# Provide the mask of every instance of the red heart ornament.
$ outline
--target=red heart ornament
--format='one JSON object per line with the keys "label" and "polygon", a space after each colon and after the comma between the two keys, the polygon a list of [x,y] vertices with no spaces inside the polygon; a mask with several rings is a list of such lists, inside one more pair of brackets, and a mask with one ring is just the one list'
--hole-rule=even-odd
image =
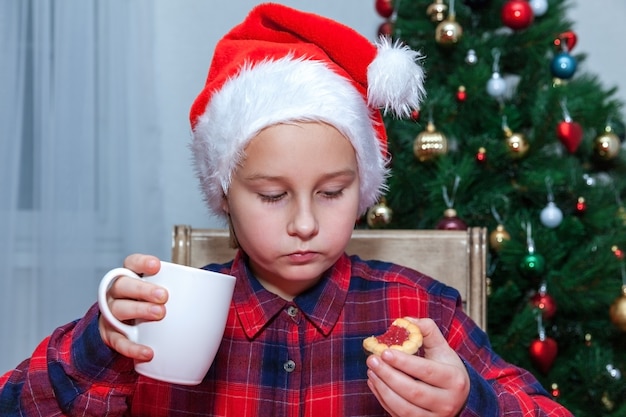
{"label": "red heart ornament", "polygon": [[557,125],[556,134],[559,139],[568,151],[569,153],[573,153],[576,151],[582,140],[583,134],[583,130],[580,124],[576,122],[572,121],[562,121]]}
{"label": "red heart ornament", "polygon": [[532,362],[543,374],[547,374],[553,365],[558,352],[558,347],[556,341],[551,338],[547,337],[543,339],[536,339],[531,342],[529,349],[530,357]]}
{"label": "red heart ornament", "polygon": [[575,46],[577,42],[577,35],[572,31],[567,31],[558,35],[558,37],[554,40],[554,44],[558,52],[559,51],[563,51],[565,46],[567,47],[567,51],[571,51]]}

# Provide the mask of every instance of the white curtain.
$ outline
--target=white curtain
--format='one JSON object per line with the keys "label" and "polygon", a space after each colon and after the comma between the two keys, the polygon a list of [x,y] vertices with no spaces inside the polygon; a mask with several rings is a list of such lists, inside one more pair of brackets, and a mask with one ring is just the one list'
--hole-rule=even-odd
{"label": "white curtain", "polygon": [[153,5],[151,0],[3,0],[0,4],[0,181],[0,375],[30,355],[36,344],[56,327],[81,316],[95,300],[98,281],[106,270],[120,265],[125,255],[134,252],[157,253],[163,239],[155,225],[162,223],[162,195],[157,173],[159,157],[158,116],[154,98]]}

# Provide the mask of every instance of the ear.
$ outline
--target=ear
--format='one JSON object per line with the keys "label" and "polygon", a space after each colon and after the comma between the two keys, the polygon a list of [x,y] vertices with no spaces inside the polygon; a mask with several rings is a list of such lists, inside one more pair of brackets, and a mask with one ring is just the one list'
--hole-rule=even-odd
{"label": "ear", "polygon": [[225,214],[229,215],[230,214],[229,209],[228,199],[225,193],[222,195],[221,208]]}

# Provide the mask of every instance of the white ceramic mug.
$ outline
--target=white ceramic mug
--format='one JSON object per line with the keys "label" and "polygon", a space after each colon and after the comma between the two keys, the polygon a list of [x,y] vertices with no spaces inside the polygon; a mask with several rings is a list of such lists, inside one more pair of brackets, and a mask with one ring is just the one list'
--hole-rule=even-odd
{"label": "white ceramic mug", "polygon": [[[142,278],[126,268],[117,268],[108,272],[101,280],[98,292],[98,302],[101,313],[108,322],[134,342],[146,345],[153,349],[154,355],[152,360],[145,362],[135,361],[135,369],[138,373],[156,379],[177,384],[190,385],[200,384],[212,363],[222,340],[236,279],[232,276],[162,261],[160,271],[155,275]],[[132,325],[126,324],[115,318],[109,308],[107,301],[107,292],[113,281],[122,275],[148,281],[163,287],[168,291],[169,297],[165,305],[166,311],[165,317],[159,321],[148,321],[138,320]]]}

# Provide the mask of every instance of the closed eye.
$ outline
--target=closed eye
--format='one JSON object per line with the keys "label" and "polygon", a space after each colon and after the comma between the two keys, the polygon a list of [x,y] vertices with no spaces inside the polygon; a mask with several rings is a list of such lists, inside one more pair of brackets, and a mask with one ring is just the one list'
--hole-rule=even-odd
{"label": "closed eye", "polygon": [[279,194],[258,194],[259,198],[264,202],[269,203],[274,203],[279,201],[285,197],[287,193],[281,193]]}
{"label": "closed eye", "polygon": [[325,198],[331,199],[335,199],[341,197],[343,194],[344,189],[339,189],[341,190],[333,191],[325,191],[321,193]]}

